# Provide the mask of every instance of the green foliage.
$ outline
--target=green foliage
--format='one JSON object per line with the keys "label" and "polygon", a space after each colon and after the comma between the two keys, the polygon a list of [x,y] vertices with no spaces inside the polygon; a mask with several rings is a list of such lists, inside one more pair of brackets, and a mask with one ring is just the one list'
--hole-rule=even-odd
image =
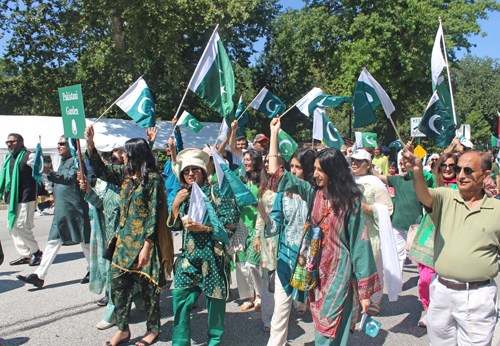
{"label": "green foliage", "polygon": [[491,141],[491,133],[488,122],[480,111],[474,110],[467,115],[465,120],[465,124],[470,124],[471,128],[471,139],[474,144],[477,145],[479,144],[484,146]]}

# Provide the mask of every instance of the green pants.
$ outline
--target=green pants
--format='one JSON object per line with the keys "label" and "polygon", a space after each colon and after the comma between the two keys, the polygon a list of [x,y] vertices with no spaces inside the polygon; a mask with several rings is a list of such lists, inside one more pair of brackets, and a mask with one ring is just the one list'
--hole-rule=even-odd
{"label": "green pants", "polygon": [[149,280],[145,277],[137,273],[124,272],[112,266],[111,294],[111,298],[115,307],[115,313],[117,321],[117,326],[120,331],[129,331],[129,321],[131,305],[134,298],[134,286],[137,282],[148,316],[147,321],[147,330],[151,332],[160,332],[160,294],[158,288]]}
{"label": "green pants", "polygon": [[346,346],[350,330],[351,320],[352,316],[354,300],[352,286],[349,290],[344,309],[337,329],[335,338],[329,338],[315,332],[315,346]]}
{"label": "green pants", "polygon": [[[172,346],[178,346],[191,345],[191,335],[190,314],[194,304],[198,299],[202,291],[198,286],[185,289],[172,289],[174,317],[172,339]],[[213,346],[220,345],[223,333],[224,325],[226,301],[223,299],[217,299],[206,296],[206,302],[208,317],[208,327],[207,325],[209,339],[208,346]]]}

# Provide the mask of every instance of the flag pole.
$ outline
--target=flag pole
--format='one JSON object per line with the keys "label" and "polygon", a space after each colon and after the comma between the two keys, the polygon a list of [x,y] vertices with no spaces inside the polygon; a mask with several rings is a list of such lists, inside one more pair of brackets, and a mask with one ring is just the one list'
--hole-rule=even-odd
{"label": "flag pole", "polygon": [[[177,119],[177,117],[184,101],[188,92],[190,84],[191,84],[192,80],[196,73],[199,68],[199,62],[202,61],[206,53],[208,48],[208,44],[212,39],[218,28],[219,24],[217,24],[209,40],[199,61],[192,75],[192,76],[181,101],[180,105],[179,105],[174,117],[172,120]],[[177,120],[174,124],[174,129],[177,122]]]}
{"label": "flag pole", "polygon": [[81,150],[80,139],[76,139],[77,148],[78,154],[78,159],[80,171],[80,174],[83,180],[83,171],[81,155],[82,156]]}
{"label": "flag pole", "polygon": [[298,101],[292,106],[288,109],[280,116],[279,117],[280,119],[294,107],[296,106],[296,105],[300,100]]}
{"label": "flag pole", "polygon": [[[105,114],[110,110],[113,105],[115,105],[118,100],[131,88],[129,87],[126,91],[110,105],[99,117],[99,118],[94,121],[93,125],[95,125],[104,115]],[[132,86],[140,79],[145,75],[143,74],[134,82]]]}
{"label": "flag pole", "polygon": [[[223,123],[221,123],[221,125],[219,129],[218,134],[216,138],[216,140],[214,146],[215,147],[217,145],[218,139],[220,135],[223,125]],[[225,120],[225,118],[223,118],[222,122],[226,121]]]}
{"label": "flag pole", "polygon": [[398,138],[404,146],[404,142],[403,142],[399,133],[396,127],[394,121],[393,123],[392,117],[389,116],[389,118],[394,129],[398,137]]}
{"label": "flag pole", "polygon": [[[457,117],[456,113],[455,108],[453,93],[451,81],[451,75],[449,69],[449,65],[447,56],[447,52],[445,43],[444,34],[444,29],[443,32],[442,39],[443,43],[444,53],[446,63],[450,92],[452,107],[454,119],[455,124],[457,125]],[[443,18],[439,17],[440,24],[442,25],[442,19]]]}

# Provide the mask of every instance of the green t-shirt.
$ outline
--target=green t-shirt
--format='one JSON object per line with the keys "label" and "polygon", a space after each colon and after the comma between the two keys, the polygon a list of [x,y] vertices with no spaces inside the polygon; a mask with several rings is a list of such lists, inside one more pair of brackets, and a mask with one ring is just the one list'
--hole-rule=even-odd
{"label": "green t-shirt", "polygon": [[493,162],[492,165],[491,173],[491,177],[494,178],[498,175],[500,175],[500,170],[496,162]]}

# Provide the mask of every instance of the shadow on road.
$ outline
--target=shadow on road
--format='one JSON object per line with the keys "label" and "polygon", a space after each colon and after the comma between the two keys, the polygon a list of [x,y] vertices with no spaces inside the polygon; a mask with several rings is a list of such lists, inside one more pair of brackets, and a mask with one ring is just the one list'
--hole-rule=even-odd
{"label": "shadow on road", "polygon": [[17,346],[22,345],[26,343],[30,340],[28,337],[16,337],[18,338],[6,339],[0,339],[0,343],[1,342],[3,346]]}
{"label": "shadow on road", "polygon": [[24,283],[18,280],[1,280],[0,283],[0,294],[3,293],[22,287],[24,284]]}
{"label": "shadow on road", "polygon": [[[42,289],[46,289],[62,287],[78,283],[82,280],[78,279],[76,280],[74,280],[52,284],[44,286],[43,287]],[[30,291],[30,292],[39,290],[39,288],[32,288],[27,290]]]}
{"label": "shadow on road", "polygon": [[1,272],[0,275],[1,276],[3,276],[15,274],[21,272],[19,271],[9,271],[5,272]]}
{"label": "shadow on road", "polygon": [[79,259],[84,258],[83,252],[80,251],[80,252],[58,254],[54,260],[53,264],[62,263]]}

